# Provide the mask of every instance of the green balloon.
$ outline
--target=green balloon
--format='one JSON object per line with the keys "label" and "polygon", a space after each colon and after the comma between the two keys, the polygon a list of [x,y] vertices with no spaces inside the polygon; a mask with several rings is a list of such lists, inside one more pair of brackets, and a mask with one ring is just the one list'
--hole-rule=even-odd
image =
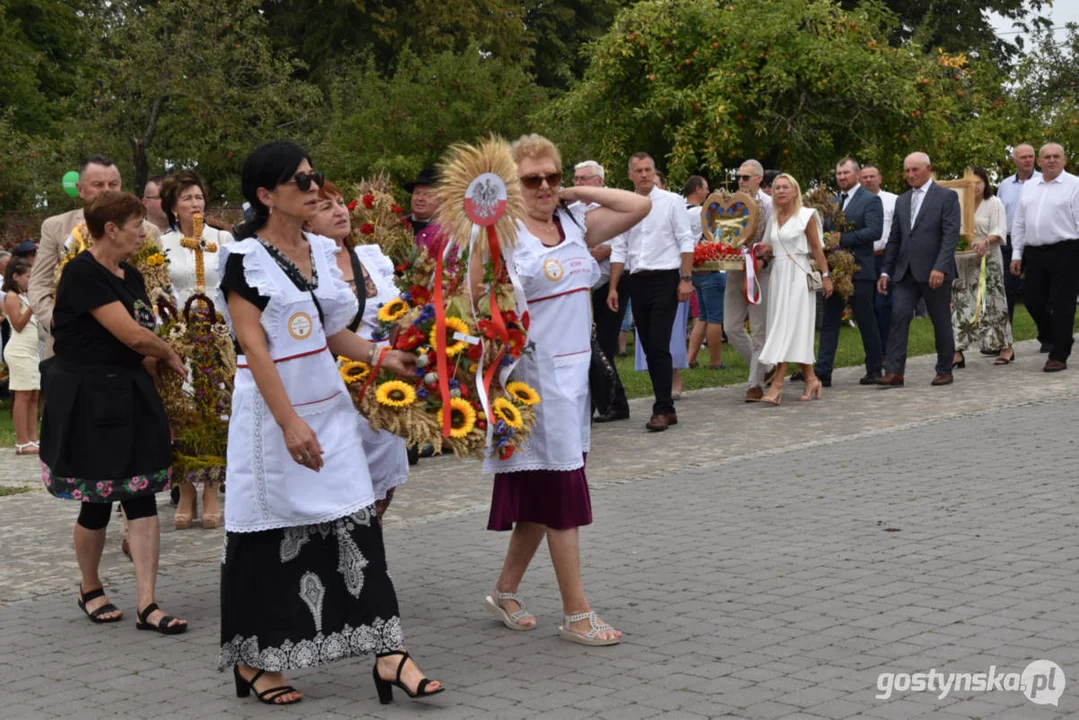
{"label": "green balloon", "polygon": [[72,199],[78,195],[78,191],[76,185],[79,179],[79,173],[76,171],[69,171],[62,177],[62,185],[64,190]]}

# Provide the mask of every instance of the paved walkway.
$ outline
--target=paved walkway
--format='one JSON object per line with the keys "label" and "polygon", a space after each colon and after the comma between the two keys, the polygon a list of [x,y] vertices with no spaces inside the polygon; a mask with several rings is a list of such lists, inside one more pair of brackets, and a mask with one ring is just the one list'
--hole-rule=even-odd
{"label": "paved walkway", "polygon": [[[309,697],[297,706],[270,711],[283,717],[622,718],[1065,717],[1079,715],[1079,606],[1076,497],[1079,374],[1041,374],[1036,346],[1022,342],[1017,365],[996,369],[978,355],[948,388],[930,388],[932,359],[911,360],[904,389],[860,388],[857,369],[838,370],[823,402],[796,403],[799,387],[789,387],[782,408],[744,405],[738,388],[689,392],[678,405],[681,425],[656,436],[642,430],[649,403],[634,400],[632,421],[596,427],[589,468],[596,524],[582,531],[583,573],[595,608],[627,634],[623,645],[589,650],[557,639],[560,605],[550,562],[542,551],[521,589],[541,622],[534,633],[511,633],[483,614],[481,602],[499,569],[507,537],[484,531],[490,486],[475,464],[443,458],[422,461],[391,507],[386,538],[410,646],[428,673],[445,681],[451,690],[431,701],[378,706],[367,662],[351,661],[293,676]],[[220,531],[171,531],[171,511],[162,497],[163,551],[159,596],[164,607],[191,620],[192,631],[174,639],[135,632],[132,568],[118,550],[118,531],[108,544],[102,568],[113,599],[130,617],[125,623],[97,628],[74,608],[75,565],[69,538],[77,508],[38,491],[33,460],[0,454],[0,484],[33,484],[35,491],[0,499],[0,717],[158,718],[261,717],[270,710],[233,696],[230,676],[215,674]],[[1040,658],[1057,663],[1069,683],[1057,706],[1034,704],[1018,691],[907,692],[901,675],[889,700],[876,699],[881,673],[1011,673]]]}

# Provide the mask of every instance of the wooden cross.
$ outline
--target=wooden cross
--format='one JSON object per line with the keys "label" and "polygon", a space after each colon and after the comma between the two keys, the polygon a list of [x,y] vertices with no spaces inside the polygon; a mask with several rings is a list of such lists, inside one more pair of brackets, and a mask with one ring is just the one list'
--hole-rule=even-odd
{"label": "wooden cross", "polygon": [[196,213],[193,217],[193,237],[182,237],[180,245],[195,252],[196,293],[205,293],[205,279],[204,252],[217,252],[218,248],[217,243],[207,242],[202,238],[204,225],[202,213]]}

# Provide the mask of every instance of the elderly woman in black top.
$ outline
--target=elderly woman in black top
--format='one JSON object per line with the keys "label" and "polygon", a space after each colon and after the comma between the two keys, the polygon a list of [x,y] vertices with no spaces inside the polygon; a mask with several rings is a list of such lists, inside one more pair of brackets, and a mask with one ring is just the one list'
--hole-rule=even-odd
{"label": "elderly woman in black top", "polygon": [[106,190],[85,208],[85,220],[94,244],[65,265],[57,288],[53,334],[57,359],[48,371],[49,394],[43,418],[41,456],[44,482],[53,496],[82,502],[73,542],[82,575],[78,605],[94,623],[118,622],[123,615],[104,595],[98,571],[113,501],[120,501],[129,522],[130,546],[135,569],[138,599],[138,627],[175,635],[186,630],[187,622],[167,616],[154,602],[160,536],[155,493],[168,489],[172,451],[164,408],[151,377],[159,362],[184,377],[187,369],[175,351],[153,332],[155,321],[141,273],[126,262],[145,238],[142,201],[132,195]]}

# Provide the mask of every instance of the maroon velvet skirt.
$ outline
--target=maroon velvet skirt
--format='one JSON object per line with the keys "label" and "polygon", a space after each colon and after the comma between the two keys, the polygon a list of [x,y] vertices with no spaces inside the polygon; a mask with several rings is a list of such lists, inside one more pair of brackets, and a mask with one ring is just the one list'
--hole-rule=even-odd
{"label": "maroon velvet skirt", "polygon": [[590,498],[584,466],[570,471],[541,470],[495,473],[492,501],[488,525],[489,530],[502,531],[511,530],[516,522],[530,522],[544,525],[552,529],[563,530],[591,524],[592,518]]}

